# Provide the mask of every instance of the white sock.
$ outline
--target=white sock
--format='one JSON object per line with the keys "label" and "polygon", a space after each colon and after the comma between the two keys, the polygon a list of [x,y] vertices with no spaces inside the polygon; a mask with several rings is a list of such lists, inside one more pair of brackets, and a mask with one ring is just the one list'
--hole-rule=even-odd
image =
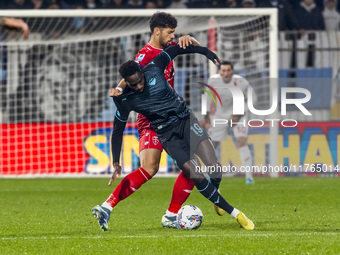
{"label": "white sock", "polygon": [[246,178],[252,178],[252,173],[251,169],[252,163],[252,158],[250,150],[248,146],[249,145],[247,145],[240,148],[239,147],[240,156],[243,166],[247,167],[247,171],[245,173]]}
{"label": "white sock", "polygon": [[165,214],[166,214],[166,216],[170,217],[177,216],[177,214],[173,213],[168,210],[167,210]]}
{"label": "white sock", "polygon": [[108,204],[105,200],[105,202],[101,204],[101,206],[109,210],[110,210],[110,212],[114,209],[109,205],[111,204]]}
{"label": "white sock", "polygon": [[234,208],[234,209],[230,215],[234,218],[237,216],[240,211],[238,209]]}

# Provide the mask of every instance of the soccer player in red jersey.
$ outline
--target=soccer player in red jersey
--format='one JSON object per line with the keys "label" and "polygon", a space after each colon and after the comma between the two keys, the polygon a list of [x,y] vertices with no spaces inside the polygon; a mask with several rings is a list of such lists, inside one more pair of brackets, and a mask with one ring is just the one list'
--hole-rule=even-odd
{"label": "soccer player in red jersey", "polygon": [[[152,178],[157,172],[159,168],[159,164],[163,147],[159,141],[156,133],[151,127],[150,123],[145,116],[138,114],[137,126],[140,138],[139,148],[141,168],[129,174],[122,180],[109,197],[102,205],[111,211],[116,204],[130,195],[140,187],[144,183]],[[149,42],[136,55],[135,59],[142,68],[152,61],[155,57],[167,47],[176,43],[172,41],[175,37],[174,33],[177,26],[177,20],[170,14],[163,12],[156,12],[150,19],[150,29],[152,34]],[[162,227],[176,227],[176,217],[177,213],[192,191],[194,184],[182,171],[177,178],[174,187],[171,202],[166,212],[162,218]],[[165,69],[164,75],[170,85],[174,88],[174,73],[173,60]],[[184,48],[192,44],[198,46],[200,45],[192,36],[186,35],[179,38],[179,45]],[[117,96],[121,94],[126,87],[126,83],[123,79],[118,85],[116,89],[109,90],[109,96]],[[114,163],[114,172],[110,181],[109,185],[116,180],[116,176],[121,174],[121,165]],[[223,210],[217,207],[215,209],[220,211],[220,214],[223,214]]]}
{"label": "soccer player in red jersey", "polygon": [[[198,120],[188,107],[184,101],[171,87],[164,76],[164,70],[175,57],[180,54],[197,53],[204,55],[210,60],[215,63],[221,63],[216,54],[204,47],[191,45],[183,49],[178,45],[174,45],[167,48],[163,51],[147,65],[141,70],[139,65],[134,61],[128,61],[120,67],[119,72],[126,82],[127,87],[122,95],[114,98],[114,102],[117,108],[115,116],[111,142],[112,161],[119,165],[121,148],[124,130],[131,111],[135,111],[146,116],[152,127],[156,132],[161,143],[168,153],[174,160],[178,166],[193,182],[201,194],[211,202],[224,210],[240,224],[240,226],[246,230],[253,230],[255,226],[253,222],[247,218],[244,214],[227,202],[218,192],[218,190],[222,175],[221,166],[211,141],[208,135],[199,124]],[[102,204],[92,208],[93,214],[97,219],[102,230],[109,230],[108,222],[110,218],[111,211]],[[199,167],[195,157],[195,153],[201,159],[208,168],[215,168],[216,171],[206,171]],[[140,172],[145,173],[144,169],[140,167]],[[209,178],[203,174],[209,174]]]}

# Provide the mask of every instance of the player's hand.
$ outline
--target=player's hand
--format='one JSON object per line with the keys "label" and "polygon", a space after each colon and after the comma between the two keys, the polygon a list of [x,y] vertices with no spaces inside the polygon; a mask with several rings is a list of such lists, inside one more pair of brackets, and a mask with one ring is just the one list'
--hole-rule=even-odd
{"label": "player's hand", "polygon": [[23,32],[23,39],[28,39],[30,31],[28,25],[21,19],[9,18],[5,18],[5,22],[4,25],[11,28],[21,29]]}
{"label": "player's hand", "polygon": [[120,175],[121,177],[121,167],[118,162],[116,162],[113,164],[114,170],[114,171],[110,180],[108,186],[111,186],[112,182],[115,183],[116,181],[117,173],[119,177]]}
{"label": "player's hand", "polygon": [[213,52],[209,50],[208,51],[208,52],[206,56],[209,60],[210,60],[216,65],[221,65],[221,62],[217,55]]}
{"label": "player's hand", "polygon": [[28,39],[30,31],[28,25],[24,22],[22,20],[21,27],[21,28],[23,32],[23,36],[22,36],[24,40]]}
{"label": "player's hand", "polygon": [[117,97],[121,95],[122,93],[120,90],[113,88],[111,89],[110,89],[108,93],[110,97]]}
{"label": "player's hand", "polygon": [[179,46],[184,49],[186,49],[186,47],[192,44],[193,44],[193,38],[189,35],[184,35],[185,36],[181,36],[179,39]]}

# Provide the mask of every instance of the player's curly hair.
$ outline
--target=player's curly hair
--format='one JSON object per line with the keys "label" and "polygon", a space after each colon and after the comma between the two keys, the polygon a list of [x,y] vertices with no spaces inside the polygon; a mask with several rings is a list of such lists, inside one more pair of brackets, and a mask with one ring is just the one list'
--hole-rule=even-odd
{"label": "player's curly hair", "polygon": [[138,71],[140,71],[140,68],[138,63],[134,61],[130,60],[121,65],[121,66],[119,70],[120,75],[125,79],[129,76],[133,75],[134,74]]}
{"label": "player's curly hair", "polygon": [[153,14],[150,19],[149,22],[151,32],[152,34],[155,28],[155,27],[162,28],[171,28],[173,29],[177,27],[177,20],[175,17],[168,13],[164,12],[157,12]]}

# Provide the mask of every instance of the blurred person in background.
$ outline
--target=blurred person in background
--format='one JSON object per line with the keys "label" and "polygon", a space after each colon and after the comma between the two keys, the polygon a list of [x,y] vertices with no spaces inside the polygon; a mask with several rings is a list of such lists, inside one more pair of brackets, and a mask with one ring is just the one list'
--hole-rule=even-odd
{"label": "blurred person in background", "polygon": [[299,30],[298,21],[293,11],[291,4],[286,0],[263,0],[258,2],[258,7],[261,8],[277,8],[278,10],[278,16],[279,30],[283,31],[286,30]]}
{"label": "blurred person in background", "polygon": [[300,31],[302,35],[306,33],[306,30],[325,30],[325,26],[323,17],[321,11],[316,5],[314,1],[315,0],[302,0],[295,10],[295,16],[298,17],[298,24]]}
{"label": "blurred person in background", "polygon": [[19,29],[21,29],[23,32],[23,39],[27,39],[29,36],[30,31],[29,30],[29,26],[21,19],[10,18],[4,17],[0,17],[0,25],[3,26],[10,28]]}
{"label": "blurred person in background", "polygon": [[127,6],[127,8],[136,9],[141,9],[145,8],[145,2],[142,0],[128,0],[126,8]]}
{"label": "blurred person in background", "polygon": [[158,4],[157,0],[147,0],[145,4],[146,9],[155,9],[159,8],[158,5]]}
{"label": "blurred person in background", "polygon": [[11,2],[7,7],[9,9],[33,9],[34,7],[34,5],[28,0],[15,0]]}
{"label": "blurred person in background", "polygon": [[223,0],[220,6],[223,8],[236,8],[240,7],[237,1],[235,0],[225,0],[224,2]]}
{"label": "blurred person in background", "polygon": [[187,2],[188,8],[214,8],[212,7],[217,6],[217,1],[200,0],[190,0]]}
{"label": "blurred person in background", "polygon": [[254,0],[243,0],[242,3],[242,7],[245,8],[255,8],[256,6],[256,4]]}
{"label": "blurred person in background", "polygon": [[322,13],[324,19],[325,27],[327,31],[338,31],[340,27],[340,15],[336,8],[337,4],[337,1],[335,0],[324,0],[324,10]]}
{"label": "blurred person in background", "polygon": [[33,4],[33,9],[46,9],[47,5],[47,2],[43,0],[31,0],[32,6]]}
{"label": "blurred person in background", "polygon": [[188,8],[185,2],[185,0],[173,0],[171,4],[170,4],[168,8],[173,9],[183,9]]}
{"label": "blurred person in background", "polygon": [[102,7],[102,5],[100,1],[94,0],[86,0],[85,8],[88,9],[101,9]]}
{"label": "blurred person in background", "polygon": [[126,1],[124,0],[111,0],[105,4],[104,7],[104,8],[111,9],[121,9],[126,8]]}

